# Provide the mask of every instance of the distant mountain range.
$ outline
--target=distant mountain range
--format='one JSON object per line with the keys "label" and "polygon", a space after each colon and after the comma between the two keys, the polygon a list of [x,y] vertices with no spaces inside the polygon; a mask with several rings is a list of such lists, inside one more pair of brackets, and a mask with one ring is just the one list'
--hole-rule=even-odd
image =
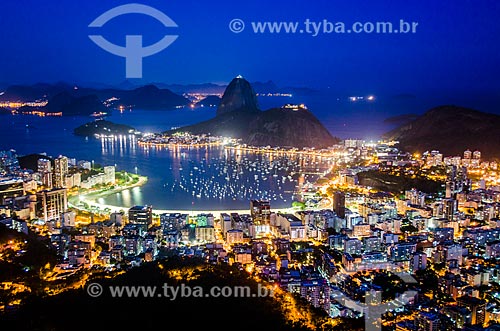
{"label": "distant mountain range", "polygon": [[[56,113],[60,112],[64,115],[88,115],[93,113],[106,112],[107,108],[99,98],[94,94],[80,96],[76,96],[66,91],[64,91],[51,98],[46,106],[41,108],[47,112]],[[32,107],[26,106],[22,108],[34,108]]]}
{"label": "distant mountain range", "polygon": [[[93,113],[106,111],[103,105],[104,102],[113,98],[112,102],[107,102],[108,111],[119,106],[151,110],[169,110],[188,105],[192,102],[181,94],[188,93],[200,93],[207,94],[208,98],[200,102],[197,106],[211,107],[218,106],[220,99],[217,95],[224,93],[227,86],[210,83],[189,85],[156,83],[140,86],[129,81],[125,81],[115,87],[108,87],[102,84],[98,87],[81,87],[61,82],[52,84],[40,83],[32,85],[10,85],[0,92],[0,101],[23,102],[31,102],[39,100],[47,100],[49,104],[45,107],[37,107],[37,110],[52,112],[61,112],[65,115],[88,115]],[[263,94],[272,93],[283,93],[306,94],[316,93],[314,89],[289,87],[281,88],[271,81],[253,83],[254,92]],[[29,107],[22,110],[34,110]]]}
{"label": "distant mountain range", "polygon": [[[0,101],[11,101],[30,102],[38,100],[48,100],[48,104],[44,107],[38,107],[39,110],[50,112],[61,112],[65,115],[87,115],[97,112],[108,111],[113,108],[119,106],[151,110],[169,110],[191,104],[190,100],[167,89],[161,89],[154,85],[147,85],[128,90],[122,89],[105,89],[78,87],[62,83],[57,84],[39,84],[28,86],[14,85],[7,88],[0,97]],[[113,101],[107,102],[107,108],[104,102],[113,98]]]}
{"label": "distant mountain range", "polygon": [[481,151],[483,156],[488,159],[495,158],[500,158],[500,116],[495,114],[487,113],[467,108],[451,105],[445,105],[430,109],[422,115],[383,135],[383,138],[393,140],[399,141],[399,147],[405,151],[422,153],[426,151],[438,150],[445,155],[462,155],[466,149]]}
{"label": "distant mountain range", "polygon": [[[97,83],[86,84],[85,86],[63,82],[51,83],[39,83],[31,85],[9,85],[4,83],[0,86],[3,90],[4,94],[0,96],[0,101],[13,101],[17,100],[24,101],[31,101],[42,98],[50,97],[62,92],[76,90],[74,86],[78,86],[79,93],[94,93],[98,95],[108,96],[111,91],[126,91],[135,90],[145,86],[151,85],[161,89],[167,89],[176,94],[191,93],[218,94],[222,94],[225,90],[228,84],[201,83],[202,84],[169,84],[158,82],[154,82],[146,84],[140,84],[127,80],[115,85],[109,85]],[[300,95],[305,95],[317,93],[317,90],[305,87],[296,87],[290,86],[280,87],[270,80],[265,82],[252,82],[251,85],[256,93],[290,93]]]}
{"label": "distant mountain range", "polygon": [[302,148],[307,147],[324,148],[339,142],[338,138],[334,137],[306,107],[297,105],[286,105],[282,107],[261,111],[257,103],[256,93],[251,84],[240,76],[233,79],[225,90],[219,106],[218,106],[215,118],[196,124],[168,131],[166,133],[171,133],[183,131],[195,134],[210,134],[220,136],[228,136],[241,139],[244,143],[254,146],[290,147]]}
{"label": "distant mountain range", "polygon": [[[220,94],[224,92],[228,85],[228,84],[201,83],[199,84],[169,84],[158,82],[153,82],[152,84],[160,88],[168,89],[178,94],[189,93]],[[297,95],[310,95],[318,92],[317,90],[306,87],[286,86],[281,87],[271,80],[263,82],[260,81],[250,82],[255,92],[260,94],[275,93],[285,93]],[[116,88],[131,89],[139,86],[130,81],[124,81],[116,86]]]}

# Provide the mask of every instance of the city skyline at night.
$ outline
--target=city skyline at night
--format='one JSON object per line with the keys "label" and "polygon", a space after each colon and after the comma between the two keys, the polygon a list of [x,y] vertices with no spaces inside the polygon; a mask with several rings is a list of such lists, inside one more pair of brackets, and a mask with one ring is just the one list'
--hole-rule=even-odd
{"label": "city skyline at night", "polygon": [[246,1],[147,0],[135,3],[113,0],[62,1],[10,0],[2,4],[0,68],[0,329],[45,331],[184,328],[188,329],[324,331],[500,331],[500,98],[500,47],[495,37],[500,33],[500,3],[492,0],[430,1]]}

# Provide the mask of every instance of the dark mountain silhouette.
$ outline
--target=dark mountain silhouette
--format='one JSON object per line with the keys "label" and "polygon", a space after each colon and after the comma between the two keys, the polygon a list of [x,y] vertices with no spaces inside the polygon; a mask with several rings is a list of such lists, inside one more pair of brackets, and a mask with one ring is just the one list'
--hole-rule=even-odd
{"label": "dark mountain silhouette", "polygon": [[132,127],[127,125],[114,123],[106,120],[96,120],[91,122],[84,124],[74,129],[74,134],[80,136],[92,136],[97,134],[102,135],[124,135],[133,134],[136,130]]}
{"label": "dark mountain silhouette", "polygon": [[147,85],[128,91],[118,93],[121,97],[119,103],[128,106],[140,109],[148,109],[152,110],[165,109],[172,109],[178,106],[184,106],[190,103],[188,99],[182,96],[178,95],[167,89],[160,89],[154,85]]}
{"label": "dark mountain silhouette", "polygon": [[[114,297],[106,290],[99,298],[88,295],[84,287],[69,289],[60,294],[51,296],[45,295],[31,296],[24,306],[8,315],[0,314],[0,323],[5,329],[26,330],[41,330],[66,331],[71,324],[70,330],[81,331],[86,330],[137,329],[150,331],[162,329],[165,324],[164,319],[152,317],[167,314],[172,318],[182,320],[191,329],[212,328],[220,330],[232,330],[250,315],[259,317],[245,321],[245,325],[237,328],[243,330],[253,330],[263,326],[273,330],[305,330],[299,325],[295,325],[287,319],[285,313],[280,309],[279,300],[284,300],[279,293],[276,297],[259,295],[259,284],[242,271],[233,266],[206,266],[199,258],[182,259],[173,257],[157,262],[146,263],[112,279],[96,276],[86,284],[95,283],[107,289],[112,286],[135,286],[140,285],[157,288],[162,297],[156,295],[149,297],[144,296]],[[253,295],[214,296],[206,297],[215,287],[248,288]],[[314,321],[321,321],[326,315],[317,311],[304,303],[300,308],[307,314],[313,314]],[[188,288],[191,295],[173,295],[162,289],[167,284],[172,288]],[[83,318],[76,323],[73,315],[75,311],[84,311],[90,316],[99,316],[99,323],[90,318]],[[191,276],[181,282],[161,269],[178,271]],[[222,310],[226,316],[223,323],[215,318]]]}
{"label": "dark mountain silhouette", "polygon": [[315,89],[306,87],[283,87],[285,88],[281,88],[281,92],[284,93],[290,93],[294,95],[306,96],[317,95],[321,93],[320,90]]}
{"label": "dark mountain silhouette", "polygon": [[120,89],[121,90],[131,90],[140,87],[140,85],[138,85],[134,84],[133,80],[128,79],[121,82],[121,83],[113,87]]}
{"label": "dark mountain silhouette", "polygon": [[307,147],[323,148],[328,147],[341,141],[333,136],[307,108],[300,108],[293,110],[283,107],[281,108],[275,108],[262,112],[252,121],[249,124],[248,134],[244,140],[248,145],[273,146],[287,146],[300,148]]}
{"label": "dark mountain silhouette", "polygon": [[[175,84],[155,83],[153,84],[161,88],[166,88],[178,94],[189,93],[196,93],[223,94],[228,85],[224,84],[203,83],[201,84],[188,84],[184,85],[180,84]],[[292,93],[294,94],[307,95],[318,91],[305,87],[295,87],[291,86],[281,87],[274,82],[269,80],[265,82],[256,81],[251,83],[253,88],[256,93]]]}
{"label": "dark mountain silhouette", "polygon": [[[13,101],[28,102],[43,99],[50,101],[48,107],[42,110],[58,111],[62,108],[65,110],[64,115],[90,114],[100,108],[91,101],[96,97],[101,104],[112,97],[119,99],[110,105],[112,107],[119,106],[132,107],[137,109],[160,110],[169,110],[174,109],[179,106],[187,106],[190,102],[188,99],[167,89],[161,89],[154,85],[147,85],[131,89],[99,88],[94,88],[80,87],[63,83],[55,84],[37,84],[29,86],[16,85],[8,87],[0,97],[0,101]],[[93,110],[86,110],[80,108],[85,105]]]}
{"label": "dark mountain silhouette", "polygon": [[280,108],[274,108],[264,111],[260,111],[257,104],[254,91],[250,83],[241,77],[237,77],[228,86],[217,110],[217,114],[215,118],[196,124],[168,131],[167,133],[186,131],[195,134],[209,134],[219,136],[228,136],[241,139],[243,143],[254,146],[291,147],[301,148],[306,147],[324,148],[339,142],[338,138],[334,137],[306,107],[287,105]]}
{"label": "dark mountain silhouette", "polygon": [[[95,95],[103,102],[113,97],[120,99],[108,104],[112,107],[120,106],[137,108],[165,110],[174,109],[179,106],[185,106],[190,103],[188,99],[183,97],[182,93],[202,93],[218,95],[222,94],[230,86],[211,83],[193,84],[167,84],[159,82],[141,86],[139,81],[126,80],[113,86],[100,83],[88,83],[84,86],[65,82],[49,83],[39,83],[32,85],[7,85],[0,95],[0,101],[32,102],[38,100],[49,100],[59,94],[65,92],[75,97],[80,97],[90,95]],[[290,93],[294,95],[311,95],[318,91],[304,87],[280,87],[270,80],[265,82],[256,82],[252,84],[254,91],[261,94],[272,93]]]}
{"label": "dark mountain silhouette", "polygon": [[21,169],[29,169],[34,171],[38,171],[38,160],[43,159],[45,159],[50,160],[52,164],[54,163],[53,159],[50,157],[43,154],[27,154],[29,155],[18,156],[17,158]]}
{"label": "dark mountain silhouette", "polygon": [[79,97],[73,96],[67,92],[61,92],[49,100],[48,104],[44,107],[42,109],[48,112],[54,113],[61,112],[65,115],[89,115],[95,112],[105,112],[108,110],[101,101],[96,95],[87,95]]}
{"label": "dark mountain silhouette", "polygon": [[399,147],[403,150],[411,152],[423,152],[433,150],[438,150],[445,155],[461,155],[466,149],[475,150],[480,150],[485,158],[500,158],[500,146],[498,143],[500,140],[500,116],[471,109],[452,105],[445,105],[433,108],[428,111],[414,120],[391,131],[383,135],[383,138],[393,140],[399,141]]}
{"label": "dark mountain silhouette", "polygon": [[169,89],[175,93],[179,94],[188,93],[208,93],[219,94],[224,92],[226,85],[220,85],[211,83],[193,84],[185,84],[187,85],[179,84],[173,84],[157,83],[153,84],[159,87]]}
{"label": "dark mountain silhouette", "polygon": [[13,85],[6,88],[4,94],[0,95],[0,101],[15,101],[26,102],[33,101],[41,99],[48,99],[57,95],[65,91],[71,91],[72,87],[65,83],[48,84],[44,83],[40,83],[28,86],[20,85]]}
{"label": "dark mountain silhouette", "polygon": [[196,103],[196,106],[211,107],[218,107],[221,101],[221,99],[219,96],[215,95],[210,95],[208,96]]}
{"label": "dark mountain silhouette", "polygon": [[217,116],[232,112],[242,112],[255,113],[259,111],[256,93],[255,92],[249,82],[242,77],[238,76],[232,80],[225,90],[216,113]]}

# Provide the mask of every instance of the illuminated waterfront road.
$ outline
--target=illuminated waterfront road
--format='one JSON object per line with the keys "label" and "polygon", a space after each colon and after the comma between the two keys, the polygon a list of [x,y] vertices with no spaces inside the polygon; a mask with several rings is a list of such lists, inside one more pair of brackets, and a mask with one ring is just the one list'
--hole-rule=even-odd
{"label": "illuminated waterfront road", "polygon": [[[81,210],[88,211],[93,211],[97,213],[110,213],[124,211],[129,209],[126,207],[116,206],[98,203],[94,200],[88,199],[84,196],[80,196],[79,201],[88,205],[88,208],[84,208],[71,203],[70,207]],[[250,214],[250,207],[247,209],[238,209],[216,210],[185,210],[177,209],[179,210],[153,209],[153,213],[158,215],[165,213],[176,213],[187,214],[191,216],[195,216],[199,214],[211,214],[217,216],[223,213],[231,214],[230,213],[246,214]],[[285,208],[273,210],[274,212],[285,213],[295,213],[296,209],[292,207],[288,207],[290,208]]]}

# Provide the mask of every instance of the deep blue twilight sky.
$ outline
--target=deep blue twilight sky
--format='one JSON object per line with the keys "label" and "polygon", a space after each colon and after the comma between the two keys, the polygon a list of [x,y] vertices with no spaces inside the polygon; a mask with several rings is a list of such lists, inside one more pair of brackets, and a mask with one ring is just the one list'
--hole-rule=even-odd
{"label": "deep blue twilight sky", "polygon": [[[154,19],[143,15],[131,14],[115,18],[99,29],[88,27],[89,23],[108,9],[129,2],[113,0],[46,0],[2,0],[0,26],[0,84],[66,81],[81,83],[119,83],[125,79],[125,60],[101,50],[87,36],[92,33],[101,34],[112,42],[123,46],[126,34],[143,34],[145,44],[155,43],[165,34],[178,34],[178,38],[172,45],[160,53],[144,59],[143,68],[143,82],[186,83],[201,83],[205,82],[226,83],[239,73],[252,81],[274,80],[280,86],[307,86],[317,88],[329,87],[341,90],[367,90],[374,89],[398,92],[412,92],[420,90],[485,91],[496,93],[500,90],[500,2],[494,0],[458,1],[444,0],[374,1],[290,0],[286,1],[254,0],[250,1],[152,0],[136,1],[160,9],[178,24],[178,28],[166,28]],[[306,34],[255,34],[251,32],[250,21],[303,21],[308,18],[313,21],[327,19],[332,22],[389,21],[398,24],[400,19],[418,22],[417,32],[413,34],[321,34],[316,37]],[[232,33],[227,26],[234,17],[246,21],[246,29],[238,34]]]}

